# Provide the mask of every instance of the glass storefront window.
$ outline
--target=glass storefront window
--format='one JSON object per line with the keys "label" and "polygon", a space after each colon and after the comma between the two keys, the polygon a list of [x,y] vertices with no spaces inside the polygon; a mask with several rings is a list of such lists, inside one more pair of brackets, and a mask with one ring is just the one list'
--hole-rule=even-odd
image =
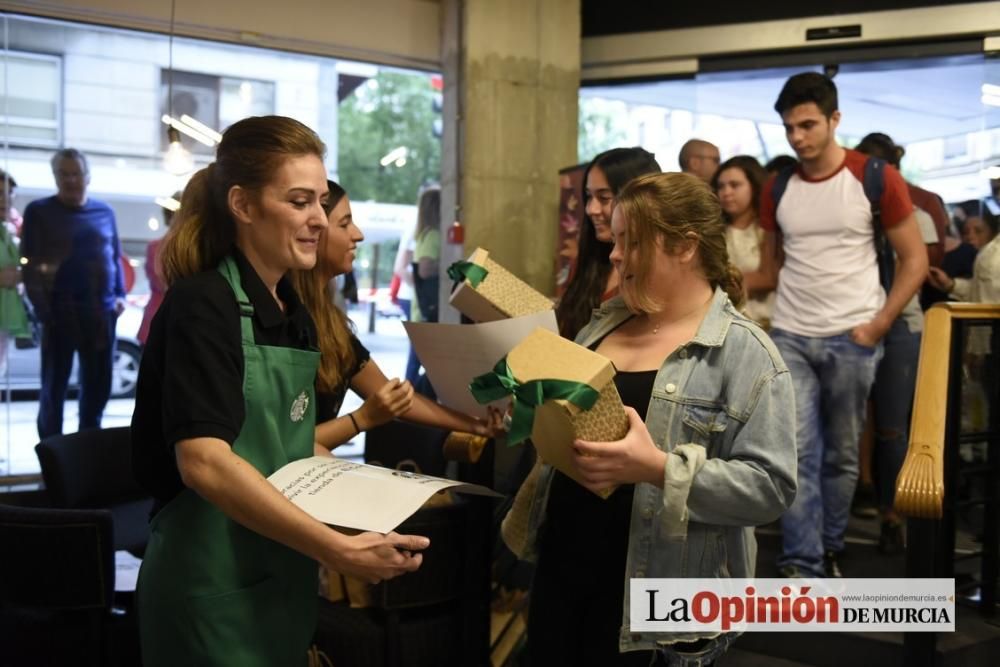
{"label": "glass storefront window", "polygon": [[[186,173],[171,173],[166,169],[167,127],[160,118],[167,116],[219,132],[247,116],[276,114],[294,117],[314,129],[328,146],[326,165],[331,178],[356,184],[355,217],[366,231],[366,247],[384,242],[393,247],[414,220],[418,186],[439,179],[440,140],[432,127],[440,111],[432,111],[432,97],[441,89],[438,75],[311,55],[7,14],[0,14],[5,40],[0,68],[0,167],[18,182],[7,219],[16,224],[27,203],[54,194],[55,187],[49,161],[55,148],[73,147],[87,155],[90,168],[89,196],[106,202],[114,209],[127,272],[133,279],[128,299],[133,316],[119,318],[118,339],[132,345],[149,289],[145,264],[147,243],[164,235],[163,212],[156,200],[179,192],[193,172],[211,162],[214,147],[182,133],[181,142],[188,160],[170,164],[186,166]],[[0,372],[0,476],[38,473],[33,447],[38,441],[36,426],[40,357],[38,349],[11,346],[10,362]],[[379,105],[369,89],[379,77],[391,84],[396,114],[392,123],[367,123],[357,95],[360,86],[364,105]],[[102,424],[110,426],[129,424],[133,404],[127,392],[110,403]],[[343,160],[341,134],[363,132],[370,152]],[[407,145],[411,158],[405,166],[380,167],[384,149]],[[77,429],[76,399],[72,392],[66,403],[64,431]],[[366,189],[361,186],[376,178],[380,187]],[[359,270],[359,279],[367,285],[371,277]],[[16,390],[10,403],[8,387]],[[395,255],[388,247],[381,256]]]}
{"label": "glass storefront window", "polygon": [[220,86],[219,111],[219,123],[221,127],[227,127],[237,120],[248,116],[269,115],[274,113],[275,105],[274,96],[275,84],[271,82],[227,77],[221,79]]}

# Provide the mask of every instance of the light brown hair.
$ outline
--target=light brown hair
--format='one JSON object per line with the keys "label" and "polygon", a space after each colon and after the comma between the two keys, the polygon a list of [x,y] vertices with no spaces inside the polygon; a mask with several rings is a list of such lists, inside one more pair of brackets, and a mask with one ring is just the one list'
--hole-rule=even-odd
{"label": "light brown hair", "polygon": [[440,229],[441,221],[441,189],[437,186],[430,186],[423,190],[418,199],[418,207],[417,222],[414,237],[418,239],[422,238],[427,232],[433,229]]}
{"label": "light brown hair", "polygon": [[181,206],[160,247],[160,269],[167,287],[180,278],[215,268],[234,247],[236,233],[235,224],[228,207],[228,193],[234,185],[256,194],[273,179],[275,173],[287,158],[309,155],[324,158],[326,147],[313,130],[298,121],[284,116],[263,116],[244,119],[227,128],[217,149],[216,161],[194,175],[184,189]]}
{"label": "light brown hair", "polygon": [[659,239],[667,252],[679,252],[690,242],[696,243],[699,270],[712,287],[722,287],[736,307],[741,306],[744,299],[741,273],[729,260],[725,237],[725,226],[721,205],[708,184],[693,175],[684,173],[663,173],[643,176],[629,182],[618,196],[618,204],[627,223],[624,241],[627,247],[638,249],[634,265],[626,252],[624,272],[635,277],[621,285],[622,294],[630,308],[647,313],[656,312],[663,306],[649,293],[648,285]]}

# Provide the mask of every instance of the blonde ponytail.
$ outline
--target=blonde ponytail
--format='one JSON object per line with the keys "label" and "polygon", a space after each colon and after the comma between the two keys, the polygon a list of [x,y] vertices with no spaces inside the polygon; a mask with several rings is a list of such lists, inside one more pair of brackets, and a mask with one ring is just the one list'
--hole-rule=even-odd
{"label": "blonde ponytail", "polygon": [[638,309],[647,312],[655,312],[657,305],[652,296],[643,288],[652,269],[657,238],[662,239],[666,248],[678,248],[696,239],[701,273],[712,287],[722,287],[737,309],[745,302],[742,273],[730,263],[726,242],[723,212],[718,199],[705,182],[689,174],[665,173],[639,177],[630,182],[618,196],[618,204],[627,220],[643,222],[630,227],[631,240],[638,248],[638,258],[631,270],[634,277],[630,283],[621,286],[621,291]]}
{"label": "blonde ponytail", "polygon": [[181,200],[181,205],[160,246],[157,271],[168,288],[178,279],[192,275],[216,266],[231,249],[235,240],[235,231],[232,220],[227,214],[220,212],[214,202],[211,183],[215,163],[195,173],[185,188]]}
{"label": "blonde ponytail", "polygon": [[737,309],[741,309],[745,303],[746,299],[743,283],[743,274],[736,266],[731,263],[727,263],[724,275],[719,280],[717,286],[722,288],[727,294],[730,300]]}

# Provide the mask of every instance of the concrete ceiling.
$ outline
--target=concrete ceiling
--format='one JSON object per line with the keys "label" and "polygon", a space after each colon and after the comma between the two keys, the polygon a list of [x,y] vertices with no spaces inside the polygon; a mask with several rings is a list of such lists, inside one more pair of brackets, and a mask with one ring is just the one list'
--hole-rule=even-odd
{"label": "concrete ceiling", "polygon": [[731,24],[794,19],[817,16],[838,15],[981,2],[989,0],[838,0],[834,3],[804,3],[799,0],[767,0],[752,2],[741,0],[718,0],[708,3],[656,2],[645,0],[616,0],[612,9],[606,0],[581,0],[581,27],[583,37],[602,36]]}

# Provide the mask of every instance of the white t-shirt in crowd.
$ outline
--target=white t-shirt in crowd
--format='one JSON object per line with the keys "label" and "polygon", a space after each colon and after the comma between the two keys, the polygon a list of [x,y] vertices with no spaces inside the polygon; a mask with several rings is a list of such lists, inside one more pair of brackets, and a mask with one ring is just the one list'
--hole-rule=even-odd
{"label": "white t-shirt in crowd", "polygon": [[[884,304],[885,293],[880,284],[873,235],[871,207],[863,188],[864,155],[848,148],[842,167],[824,179],[810,180],[799,170],[790,178],[776,211],[771,193],[774,179],[768,182],[762,194],[760,222],[766,231],[780,231],[785,260],[779,275],[772,327],[807,337],[826,337],[844,333],[872,319]],[[885,230],[903,222],[914,211],[905,182],[894,168],[886,165],[881,203],[881,222]]]}

